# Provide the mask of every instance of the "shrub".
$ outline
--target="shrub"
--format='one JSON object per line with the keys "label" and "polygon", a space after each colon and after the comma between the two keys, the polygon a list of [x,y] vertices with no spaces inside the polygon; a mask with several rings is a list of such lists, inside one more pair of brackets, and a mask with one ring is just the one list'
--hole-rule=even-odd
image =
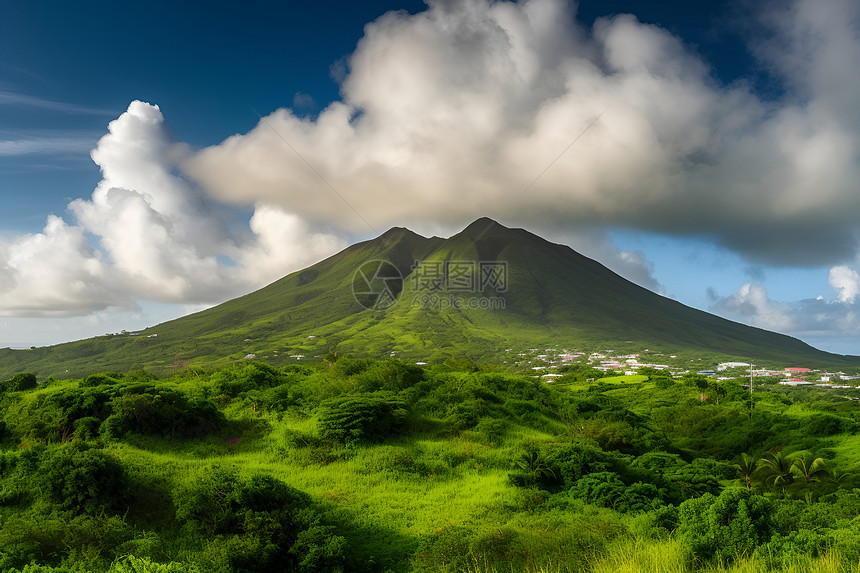
{"label": "shrub", "polygon": [[320,435],[324,439],[342,443],[375,442],[384,440],[402,430],[408,413],[404,404],[401,400],[382,393],[371,395],[349,395],[328,400],[321,404],[319,422]]}
{"label": "shrub", "polygon": [[103,451],[79,441],[61,446],[47,453],[42,462],[37,479],[39,485],[49,501],[61,509],[81,513],[97,513],[103,511],[121,511],[125,506],[128,496],[128,481],[123,467],[115,458]]}
{"label": "shrub", "polygon": [[283,378],[279,371],[264,363],[254,362],[238,368],[220,370],[212,376],[211,381],[215,384],[219,394],[235,397],[242,392],[274,387],[284,383]]}
{"label": "shrub", "polygon": [[80,387],[94,387],[102,385],[113,385],[118,383],[117,378],[121,377],[118,375],[104,373],[90,375],[80,382]]}
{"label": "shrub", "polygon": [[454,432],[458,432],[464,430],[474,428],[485,413],[485,407],[479,400],[468,400],[461,403],[455,404],[449,408],[445,421]]}
{"label": "shrub", "polygon": [[31,373],[19,373],[0,383],[0,391],[15,392],[37,388],[37,379],[35,375]]}
{"label": "shrub", "polygon": [[130,392],[114,397],[111,403],[113,414],[106,419],[99,431],[107,437],[120,438],[127,432],[149,435],[176,438],[198,438],[220,431],[225,422],[224,415],[208,401],[187,399],[185,395],[175,392],[146,387],[144,392]]}
{"label": "shrub", "polygon": [[579,479],[588,474],[592,473],[619,470],[619,465],[611,455],[592,446],[586,446],[579,444],[565,444],[547,452],[546,457],[547,464],[552,470],[558,481],[567,489],[573,486]]}
{"label": "shrub", "polygon": [[[320,523],[320,517],[310,506],[310,499],[304,494],[269,476],[257,475],[242,480],[236,473],[216,468],[210,474],[175,492],[176,520],[205,539],[207,546],[204,569],[226,568],[230,570],[253,571],[336,571],[341,567],[346,540],[334,534],[333,529]],[[212,558],[219,562],[217,566],[211,562]]]}
{"label": "shrub", "polygon": [[618,504],[625,491],[625,486],[617,474],[610,472],[597,472],[585,476],[578,480],[576,483],[568,492],[573,496],[582,499],[588,503],[602,507],[610,507],[615,508]]}
{"label": "shrub", "polygon": [[[344,373],[351,374],[358,390],[366,392],[381,390],[396,391],[410,387],[423,380],[424,372],[420,367],[406,364],[397,360],[369,361],[365,359],[353,361],[352,365],[345,368]],[[357,368],[360,363],[362,367]]]}
{"label": "shrub", "polygon": [[79,440],[91,440],[96,438],[102,421],[95,417],[85,417],[75,420],[73,424],[74,430],[74,436]]}
{"label": "shrub", "polygon": [[827,545],[827,538],[813,531],[802,529],[798,531],[792,531],[784,536],[777,533],[768,541],[755,549],[754,556],[770,570],[780,570],[784,568],[788,568],[802,558],[818,557]]}
{"label": "shrub", "polygon": [[729,489],[722,492],[718,497],[711,494],[685,501],[679,506],[679,537],[688,546],[697,558],[705,560],[715,559],[727,563],[741,557],[748,557],[752,555],[757,546],[770,540],[774,530],[772,519],[772,502],[745,489]]}
{"label": "shrub", "polygon": [[114,562],[107,573],[196,573],[200,570],[195,566],[176,562],[164,563],[154,562],[146,558],[137,557],[132,555],[128,555]]}
{"label": "shrub", "polygon": [[818,414],[810,417],[807,425],[809,433],[815,436],[829,436],[851,430],[854,424],[849,420],[840,417],[827,414]]}

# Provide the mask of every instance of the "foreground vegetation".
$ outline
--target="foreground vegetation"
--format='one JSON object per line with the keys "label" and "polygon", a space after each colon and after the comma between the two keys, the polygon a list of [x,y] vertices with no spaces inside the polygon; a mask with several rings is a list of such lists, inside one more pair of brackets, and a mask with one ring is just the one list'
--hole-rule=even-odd
{"label": "foreground vegetation", "polygon": [[0,571],[199,571],[465,571],[470,572],[679,571],[857,571],[860,566],[860,488],[855,392],[766,386],[752,397],[740,384],[692,376],[674,381],[653,370],[634,378],[590,381],[595,372],[573,364],[553,383],[452,362],[424,368],[393,361],[328,357],[323,363],[276,368],[251,360],[214,372],[192,369],[160,380],[145,372],[96,374],[83,379],[37,381],[33,375],[19,374],[0,385]]}

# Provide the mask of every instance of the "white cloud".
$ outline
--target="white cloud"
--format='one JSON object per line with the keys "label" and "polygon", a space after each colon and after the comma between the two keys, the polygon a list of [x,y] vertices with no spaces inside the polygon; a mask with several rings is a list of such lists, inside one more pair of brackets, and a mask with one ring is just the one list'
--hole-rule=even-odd
{"label": "white cloud", "polygon": [[[280,207],[259,204],[247,230],[232,231],[221,219],[218,207],[172,171],[187,149],[172,142],[159,107],[135,100],[124,114],[109,124],[109,133],[100,139],[91,156],[102,170],[102,179],[89,200],[77,199],[69,205],[77,224],[71,226],[59,217],[50,217],[43,233],[0,240],[0,314],[16,316],[67,316],[85,314],[104,309],[135,307],[138,300],[195,304],[216,302],[255,288],[345,247],[345,241],[331,234],[316,232],[299,218]],[[222,264],[220,257],[231,258],[237,265]]]}
{"label": "white cloud", "polygon": [[105,308],[129,308],[135,305],[127,296],[114,290],[107,268],[99,255],[88,245],[82,229],[68,226],[61,218],[50,216],[42,233],[22,236],[8,242],[0,242],[0,313],[9,316],[67,316],[86,313]]}
{"label": "white cloud", "polygon": [[[0,314],[85,313],[99,308],[128,307],[142,300],[205,304],[256,287],[337,250],[346,244],[340,234],[378,232],[394,225],[456,229],[483,214],[545,234],[569,237],[570,244],[641,285],[661,291],[648,261],[639,251],[619,251],[600,230],[618,225],[659,233],[710,237],[753,260],[771,264],[829,264],[837,299],[788,304],[770,300],[762,284],[750,283],[717,305],[723,312],[767,328],[797,332],[810,328],[853,329],[852,306],[860,289],[855,271],[840,266],[855,255],[860,205],[860,76],[852,73],[860,56],[856,26],[860,5],[849,0],[799,0],[768,5],[769,21],[758,30],[755,51],[787,88],[778,101],[764,100],[742,81],[725,87],[713,79],[705,62],[668,31],[624,15],[598,20],[590,31],[577,24],[572,7],[561,0],[435,2],[422,13],[391,12],[369,24],[354,53],[336,70],[343,96],[312,118],[277,109],[248,132],[196,153],[171,139],[158,106],[134,101],[91,153],[104,177],[90,198],[72,202],[69,222],[52,217],[43,232],[0,241]],[[246,228],[226,224],[222,203],[255,209]],[[0,103],[45,106],[44,101],[3,92]],[[29,149],[8,144],[7,155]],[[293,106],[309,102],[297,93]]]}
{"label": "white cloud", "polygon": [[781,332],[790,332],[796,329],[796,324],[787,305],[772,301],[768,296],[767,290],[761,285],[757,283],[746,283],[738,291],[727,297],[716,302],[712,308],[715,312],[763,329]]}
{"label": "white cloud", "polygon": [[853,303],[860,292],[860,276],[856,271],[845,266],[836,266],[830,269],[829,274],[828,281],[831,286],[838,291],[838,301],[845,303]]}
{"label": "white cloud", "polygon": [[4,105],[32,107],[69,114],[94,115],[111,115],[112,111],[88,107],[70,103],[50,100],[7,90],[0,90],[0,105]]}
{"label": "white cloud", "polygon": [[857,341],[860,337],[860,309],[856,300],[860,290],[860,275],[854,270],[846,266],[837,266],[829,270],[828,281],[836,295],[829,298],[822,295],[812,298],[797,301],[783,302],[772,300],[764,286],[757,283],[744,284],[736,293],[724,298],[714,295],[711,310],[728,318],[756,326],[789,334],[808,341],[819,341],[831,346],[858,355]]}
{"label": "white cloud", "polygon": [[256,207],[255,212],[250,221],[250,226],[256,238],[252,247],[238,252],[235,256],[248,280],[254,284],[266,284],[284,275],[284,268],[301,268],[316,262],[341,249],[345,246],[342,240],[330,234],[314,232],[308,225],[297,216],[287,212],[278,206],[261,204]]}
{"label": "white cloud", "polygon": [[[333,193],[329,184],[377,230],[430,218],[455,227],[484,214],[544,232],[573,225],[626,226],[660,233],[706,235],[754,260],[777,264],[835,264],[853,255],[860,197],[853,186],[860,176],[860,81],[850,72],[859,58],[860,41],[851,28],[859,12],[857,3],[803,0],[770,6],[771,20],[758,50],[764,62],[782,76],[790,90],[781,101],[763,101],[742,82],[723,87],[710,77],[708,66],[678,39],[657,26],[642,24],[629,14],[598,20],[588,35],[562,0],[533,0],[517,4],[471,0],[455,3],[435,1],[422,13],[391,12],[367,26],[342,80],[342,101],[332,103],[314,119],[277,109],[250,131],[188,157],[183,168],[219,200],[242,205],[277,204],[307,220],[366,232],[366,224]],[[554,164],[554,159],[603,111],[598,121]]]}
{"label": "white cloud", "polygon": [[93,145],[95,138],[88,135],[55,135],[33,134],[24,134],[14,138],[0,140],[0,157],[14,157],[26,155],[53,155],[86,154]]}

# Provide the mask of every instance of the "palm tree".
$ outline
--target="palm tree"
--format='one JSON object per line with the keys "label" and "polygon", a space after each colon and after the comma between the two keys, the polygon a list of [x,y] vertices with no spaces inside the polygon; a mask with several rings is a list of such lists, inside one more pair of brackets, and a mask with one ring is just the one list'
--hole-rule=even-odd
{"label": "palm tree", "polygon": [[529,450],[514,461],[514,465],[519,469],[529,473],[533,481],[535,482],[541,478],[551,476],[555,478],[554,472],[546,465],[537,451],[533,450]]}
{"label": "palm tree", "polygon": [[792,464],[782,452],[774,452],[759,460],[758,467],[762,468],[767,474],[765,478],[765,482],[775,488],[781,488],[785,497],[785,487],[794,482],[794,475],[792,471]]}
{"label": "palm tree", "polygon": [[849,478],[849,474],[846,472],[838,472],[835,468],[830,471],[823,474],[823,476],[826,481],[835,485],[837,489],[848,483]]}
{"label": "palm tree", "polygon": [[746,453],[742,453],[739,462],[734,465],[744,479],[747,489],[752,491],[752,482],[753,474],[757,471],[759,463],[759,459],[757,456],[753,456]]}
{"label": "palm tree", "polygon": [[812,453],[807,452],[795,459],[791,467],[804,477],[805,484],[807,485],[811,482],[819,481],[820,477],[828,473],[823,459],[819,457],[815,457]]}

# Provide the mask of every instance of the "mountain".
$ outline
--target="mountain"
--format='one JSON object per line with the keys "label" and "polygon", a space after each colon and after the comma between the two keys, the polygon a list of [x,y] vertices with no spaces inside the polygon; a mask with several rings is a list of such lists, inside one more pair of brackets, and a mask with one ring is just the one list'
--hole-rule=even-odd
{"label": "mountain", "polygon": [[797,364],[848,368],[860,365],[860,357],[827,354],[791,337],[729,321],[684,305],[637,286],[567,246],[555,244],[522,229],[508,228],[483,217],[448,239],[423,237],[405,228],[393,228],[377,238],[354,245],[314,265],[291,274],[259,290],[198,313],[132,333],[105,336],[32,350],[0,350],[0,379],[24,369],[45,376],[65,377],[103,371],[145,368],[164,371],[191,365],[216,366],[253,354],[275,364],[329,353],[399,357],[409,360],[432,362],[458,356],[478,361],[500,362],[507,348],[547,347],[633,351],[647,349],[708,361],[726,358],[753,359],[756,363]]}

